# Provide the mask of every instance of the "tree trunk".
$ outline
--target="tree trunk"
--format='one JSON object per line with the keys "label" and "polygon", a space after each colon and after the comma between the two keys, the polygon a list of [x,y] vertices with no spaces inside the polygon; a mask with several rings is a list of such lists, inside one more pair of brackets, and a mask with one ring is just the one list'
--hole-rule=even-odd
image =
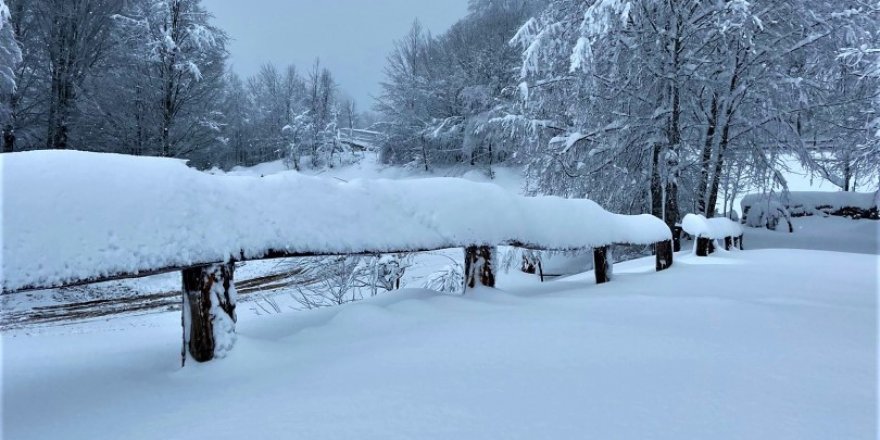
{"label": "tree trunk", "polygon": [[671,106],[670,120],[667,129],[668,150],[664,159],[666,163],[666,180],[664,214],[664,219],[671,231],[678,221],[679,212],[678,201],[678,181],[680,160],[678,156],[682,137],[680,123],[682,110],[681,105],[681,85],[678,80],[680,65],[680,58],[682,42],[682,22],[676,22],[672,53],[672,69],[676,79],[670,84]]}
{"label": "tree trunk", "polygon": [[664,215],[664,220],[671,230],[675,228],[678,221],[679,214],[678,201],[678,187],[676,181],[671,181],[667,183],[666,190],[666,197]]}
{"label": "tree trunk", "polygon": [[466,288],[473,288],[479,285],[490,287],[495,287],[494,262],[494,254],[495,248],[488,246],[470,246],[465,249],[465,284]]}
{"label": "tree trunk", "polygon": [[700,178],[697,190],[697,212],[707,215],[707,194],[711,163],[711,158],[717,122],[718,113],[717,94],[713,94],[708,124],[705,136],[701,159],[700,174]]}
{"label": "tree trunk", "polygon": [[659,144],[655,144],[652,149],[651,185],[650,189],[651,193],[651,214],[659,218],[663,219],[663,196],[662,179],[660,174],[659,163],[661,150],[661,146]]}
{"label": "tree trunk", "polygon": [[735,104],[733,101],[733,95],[737,88],[739,76],[739,68],[742,61],[739,56],[737,56],[734,70],[729,87],[729,97],[726,106],[724,124],[720,141],[718,153],[712,178],[712,182],[707,204],[706,209],[706,217],[711,219],[714,215],[724,162],[724,156],[729,144],[729,139],[730,128],[735,111]]}
{"label": "tree trunk", "polygon": [[2,152],[7,153],[15,151],[15,145],[16,139],[15,130],[17,125],[18,107],[21,97],[21,95],[16,91],[9,95],[9,118],[3,129],[3,145]]}
{"label": "tree trunk", "polygon": [[724,156],[729,144],[729,135],[730,121],[728,118],[722,131],[722,136],[719,148],[718,155],[713,172],[713,177],[708,199],[706,213],[706,218],[711,218],[714,216],[715,208],[719,191],[720,181],[723,169],[724,161]]}
{"label": "tree trunk", "polygon": [[609,246],[605,246],[603,247],[594,248],[594,271],[597,284],[602,284],[611,280],[613,273],[613,255]]}
{"label": "tree trunk", "polygon": [[190,268],[182,270],[183,293],[184,297],[183,306],[184,344],[190,356],[198,362],[203,362],[224,357],[235,343],[236,301],[236,293],[233,279],[234,263],[226,263]]}
{"label": "tree trunk", "polygon": [[49,107],[47,142],[47,149],[68,149],[68,143],[70,111],[74,101],[73,86],[70,76],[72,73],[69,59],[60,59],[55,62],[51,77],[51,93]]}
{"label": "tree trunk", "polygon": [[7,124],[3,130],[3,147],[2,151],[5,153],[9,153],[14,151],[15,147],[15,141],[16,139],[14,130],[14,126],[11,124]]}

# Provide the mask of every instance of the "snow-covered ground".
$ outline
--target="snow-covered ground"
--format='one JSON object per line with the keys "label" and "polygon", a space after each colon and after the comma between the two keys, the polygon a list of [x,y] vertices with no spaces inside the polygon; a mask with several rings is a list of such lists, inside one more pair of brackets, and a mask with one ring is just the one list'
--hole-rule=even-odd
{"label": "snow-covered ground", "polygon": [[810,216],[804,217],[792,218],[794,233],[789,233],[786,227],[779,227],[777,231],[773,231],[761,228],[745,228],[745,236],[744,243],[745,249],[765,249],[776,248],[813,249],[871,254],[880,254],[880,222],[871,220],[863,220],[857,221],[841,217],[833,217]]}
{"label": "snow-covered ground", "polygon": [[[878,254],[781,249],[722,252],[703,259],[684,254],[670,270],[655,274],[651,258],[616,264],[614,282],[595,286],[591,272],[542,283],[516,271],[501,275],[498,290],[481,290],[467,296],[442,295],[423,290],[402,290],[346,306],[263,316],[245,313],[239,318],[239,341],[227,359],[179,368],[180,318],[177,312],[131,317],[102,322],[11,331],[3,333],[3,434],[8,439],[103,438],[157,439],[248,438],[446,438],[783,439],[876,438]],[[746,229],[747,250],[775,244],[786,247],[824,246],[803,232],[811,222],[830,219],[798,219],[802,234],[787,234]],[[853,221],[835,226],[852,246],[876,236],[878,222]]]}

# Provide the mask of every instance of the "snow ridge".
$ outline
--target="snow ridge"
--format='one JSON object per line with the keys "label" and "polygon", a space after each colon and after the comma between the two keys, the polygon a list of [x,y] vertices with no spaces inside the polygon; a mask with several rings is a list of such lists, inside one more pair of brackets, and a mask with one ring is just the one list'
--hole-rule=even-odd
{"label": "snow ridge", "polygon": [[523,197],[492,184],[449,178],[406,180],[358,180],[343,182],[288,173],[259,177],[208,174],[187,167],[182,160],[72,151],[35,151],[0,155],[4,184],[9,190],[4,196],[3,255],[4,292],[34,286],[49,287],[96,278],[225,261],[231,258],[260,258],[271,250],[293,253],[338,254],[439,249],[467,245],[515,243],[547,249],[587,248],[617,243],[647,244],[670,239],[671,234],[665,223],[649,215],[629,216],[609,213],[592,201],[546,197]]}

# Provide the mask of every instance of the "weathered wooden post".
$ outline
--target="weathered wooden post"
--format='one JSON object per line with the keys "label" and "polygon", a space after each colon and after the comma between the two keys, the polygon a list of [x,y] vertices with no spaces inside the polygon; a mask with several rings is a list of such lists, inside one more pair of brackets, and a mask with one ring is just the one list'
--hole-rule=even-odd
{"label": "weathered wooden post", "polygon": [[600,247],[594,248],[594,271],[597,284],[605,283],[611,280],[613,273],[613,254],[609,246]]}
{"label": "weathered wooden post", "polygon": [[494,262],[494,258],[495,248],[490,246],[469,246],[465,248],[465,288],[475,288],[477,284],[488,287],[495,287]]}
{"label": "weathered wooden post", "polygon": [[674,245],[672,241],[666,240],[668,241],[661,241],[654,244],[654,248],[656,259],[656,271],[661,271],[671,267],[673,263]]}
{"label": "weathered wooden post", "polygon": [[696,251],[696,255],[705,257],[709,255],[712,251],[712,239],[707,238],[703,237],[697,237]]}
{"label": "weathered wooden post", "polygon": [[745,249],[743,247],[743,236],[742,234],[738,237],[739,245],[739,249],[741,250]]}
{"label": "weathered wooden post", "polygon": [[188,268],[182,271],[183,295],[183,306],[182,313],[184,337],[184,346],[182,364],[186,361],[186,352],[199,363],[224,357],[234,344],[236,337],[235,332],[236,312],[236,292],[233,280],[234,263],[228,263]]}
{"label": "weathered wooden post", "polygon": [[727,236],[724,238],[724,242],[725,250],[728,251],[731,249],[733,238],[729,236]]}

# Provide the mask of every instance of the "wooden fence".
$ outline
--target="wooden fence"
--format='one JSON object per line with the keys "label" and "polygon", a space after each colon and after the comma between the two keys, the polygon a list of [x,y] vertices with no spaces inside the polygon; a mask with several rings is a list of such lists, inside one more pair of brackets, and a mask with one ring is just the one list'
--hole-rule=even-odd
{"label": "wooden fence", "polygon": [[742,228],[738,223],[726,218],[716,218],[706,219],[703,215],[689,214],[683,218],[682,227],[685,232],[694,237],[696,241],[695,248],[695,255],[705,257],[715,252],[716,242],[723,243],[724,248],[729,251],[733,248],[743,249],[743,232]]}
{"label": "wooden fence", "polygon": [[597,284],[611,281],[613,261],[610,248],[615,245],[654,245],[658,272],[673,265],[672,233],[661,220],[649,215],[621,215],[608,212],[590,200],[519,196],[495,185],[448,178],[339,182],[291,173],[265,177],[210,175],[187,167],[181,161],[68,151],[39,151],[0,155],[5,184],[17,190],[4,194],[3,293],[71,286],[181,271],[184,332],[184,355],[203,362],[225,354],[235,328],[234,263],[264,259],[340,255],[370,255],[430,251],[453,248],[464,248],[465,287],[494,286],[497,275],[494,258],[498,245],[548,251],[593,250]]}

